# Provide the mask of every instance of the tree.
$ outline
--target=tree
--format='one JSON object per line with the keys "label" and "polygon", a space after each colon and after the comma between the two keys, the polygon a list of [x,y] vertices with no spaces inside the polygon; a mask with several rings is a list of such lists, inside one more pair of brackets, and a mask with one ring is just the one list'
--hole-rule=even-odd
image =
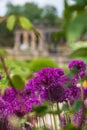
{"label": "tree", "polygon": [[37,4],[33,3],[27,3],[23,6],[24,10],[23,15],[28,18],[33,22],[39,22],[40,18],[41,20],[42,9],[40,7],[39,8]]}
{"label": "tree", "polygon": [[15,15],[19,15],[23,14],[24,10],[24,8],[22,6],[18,5],[14,5],[10,3],[8,3],[7,6],[7,10],[6,15],[10,15],[14,14]]}
{"label": "tree", "polygon": [[42,13],[42,19],[45,24],[54,25],[56,24],[56,20],[58,16],[57,15],[57,10],[54,6],[50,6],[48,5],[44,7]]}
{"label": "tree", "polygon": [[20,16],[18,15],[22,15],[30,19],[32,21],[30,22],[36,23],[40,23],[49,25],[53,25],[57,24],[58,18],[57,13],[57,9],[53,6],[46,6],[42,8],[40,8],[37,4],[33,3],[26,3],[22,6],[18,5],[16,6],[10,3],[8,3],[7,6],[7,11],[6,15],[9,15],[14,14]]}
{"label": "tree", "polygon": [[41,18],[42,9],[40,7],[39,8],[37,4],[33,3],[26,3],[22,6],[18,5],[16,6],[10,3],[8,3],[7,6],[7,13],[5,14],[9,15],[13,14],[17,15],[21,15],[26,17],[30,19],[28,20],[31,20],[33,22],[39,21]]}

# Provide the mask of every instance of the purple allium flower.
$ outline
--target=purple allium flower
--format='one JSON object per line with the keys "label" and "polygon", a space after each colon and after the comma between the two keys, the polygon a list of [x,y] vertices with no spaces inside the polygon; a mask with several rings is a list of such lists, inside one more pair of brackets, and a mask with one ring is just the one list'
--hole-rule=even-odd
{"label": "purple allium flower", "polygon": [[18,91],[13,89],[15,88],[9,87],[7,89],[6,87],[4,94],[3,93],[2,98],[6,101],[10,103],[14,100],[18,92],[16,92]]}
{"label": "purple allium flower", "polygon": [[42,90],[41,94],[41,98],[45,100],[48,100],[54,102],[63,102],[65,99],[65,89],[62,83],[60,82],[54,82],[54,83],[49,86],[50,87],[43,89],[45,90]]}
{"label": "purple allium flower", "polygon": [[[41,70],[40,70],[32,80],[28,81],[28,83],[26,85],[25,89],[28,94],[29,92],[29,95],[33,95],[34,97],[34,95],[38,96],[38,99],[40,99],[40,98],[44,100],[50,100],[54,102],[59,102],[57,101],[61,102],[64,98],[64,94],[65,96],[64,91],[65,91],[63,85],[63,83],[59,81],[59,78],[64,75],[64,71],[62,69],[56,68],[45,68]],[[49,96],[50,94],[50,98]]]}
{"label": "purple allium flower", "polygon": [[76,100],[79,100],[77,99],[81,98],[81,93],[80,88],[74,85],[72,85],[72,86],[66,89],[66,99],[68,99],[69,100],[71,104]]}
{"label": "purple allium flower", "polygon": [[[38,72],[37,75],[38,75],[41,80],[41,83],[43,83],[43,85],[49,85],[49,83],[53,82],[56,81],[54,82],[58,81],[58,77],[59,79],[63,74],[64,76],[64,71],[62,69],[58,68],[44,68]],[[40,77],[41,77],[42,78],[40,78]]]}
{"label": "purple allium flower", "polygon": [[31,97],[25,101],[25,105],[28,112],[31,112],[33,107],[36,105],[39,105],[43,103],[37,98],[39,97],[33,96],[35,97]]}
{"label": "purple allium flower", "polygon": [[21,96],[19,91],[18,90],[14,90],[14,88],[10,87],[11,88],[7,88],[5,91],[4,95],[2,95],[2,98],[9,103],[10,103],[11,107],[12,105],[13,113],[20,117],[24,115],[25,114],[24,105],[25,100],[24,102],[24,97]]}
{"label": "purple allium flower", "polygon": [[[82,107],[75,113],[73,113],[72,118],[72,122],[77,128],[81,122],[81,120],[84,124],[87,123],[87,116],[85,115],[83,115],[83,108]],[[81,98],[81,94],[80,90],[76,90],[76,88],[74,92],[72,88],[71,92],[72,92],[70,96],[70,99],[69,99],[72,107],[74,102],[74,101],[80,99]],[[86,110],[87,108],[87,100],[84,100],[84,106]],[[76,93],[76,91],[77,91],[77,92]],[[68,93],[69,95],[69,92]],[[74,96],[71,96],[72,95]]]}
{"label": "purple allium flower", "polygon": [[20,98],[16,97],[11,103],[13,110],[14,114],[15,114],[19,117],[21,117],[25,115],[26,111],[26,109],[24,105],[24,100]]}
{"label": "purple allium flower", "polygon": [[59,81],[63,83],[65,87],[69,87],[73,85],[74,84],[71,77],[69,77],[65,75],[64,75],[60,77],[59,80]]}
{"label": "purple allium flower", "polygon": [[17,115],[19,117],[21,117],[28,113],[32,110],[33,105],[38,104],[40,104],[40,99],[35,96],[34,97],[29,94],[29,91],[27,94],[27,91],[23,91],[13,90],[15,89],[11,87],[6,89],[4,94],[2,96],[3,100],[4,100],[9,103],[10,103],[11,106],[13,110],[13,113]]}
{"label": "purple allium flower", "polygon": [[9,105],[11,104],[5,101],[0,97],[0,120],[1,120],[7,116],[8,116],[13,113],[13,110],[11,105]]}
{"label": "purple allium flower", "polygon": [[[78,127],[82,117],[82,109],[79,109],[78,112],[77,111],[74,115],[73,113],[72,120],[73,124]],[[84,120],[84,119],[83,118],[83,120]]]}
{"label": "purple allium flower", "polygon": [[81,60],[72,60],[69,64],[69,66],[68,66],[71,72],[72,71],[73,71],[75,75],[75,79],[78,79],[80,77],[81,78],[85,75],[86,71],[86,64]]}
{"label": "purple allium flower", "polygon": [[28,91],[29,89],[29,93],[33,88],[33,90],[38,89],[38,90],[44,87],[49,87],[50,84],[59,80],[57,79],[60,78],[63,74],[64,76],[64,71],[63,70],[58,68],[59,69],[55,68],[45,68],[43,69],[38,72],[37,73],[35,77],[35,79],[34,77],[31,81],[30,79],[29,81],[26,85],[25,90],[27,90]]}
{"label": "purple allium flower", "polygon": [[40,89],[41,89],[40,86],[40,78],[36,77],[28,81],[25,87],[26,94],[29,96],[34,95],[35,95],[35,92]]}

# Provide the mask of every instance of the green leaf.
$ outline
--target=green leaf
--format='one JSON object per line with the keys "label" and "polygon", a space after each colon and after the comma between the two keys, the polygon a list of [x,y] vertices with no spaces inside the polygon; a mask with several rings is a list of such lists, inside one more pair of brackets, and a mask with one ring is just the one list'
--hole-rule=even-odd
{"label": "green leaf", "polygon": [[82,57],[84,57],[82,58],[87,57],[87,48],[81,48],[79,49],[78,49],[74,51],[70,54],[70,58],[74,58],[79,57],[77,58]]}
{"label": "green leaf", "polygon": [[69,107],[68,104],[63,104],[62,109],[62,111],[69,111]]}
{"label": "green leaf", "polygon": [[7,56],[7,54],[8,54],[6,50],[2,49],[0,49],[0,54],[3,56]]}
{"label": "green leaf", "polygon": [[74,50],[76,50],[81,48],[85,48],[86,47],[87,49],[87,41],[80,41],[70,44],[70,47]]}
{"label": "green leaf", "polygon": [[33,128],[33,130],[48,130],[45,128]]}
{"label": "green leaf", "polygon": [[40,105],[42,106],[37,106],[33,107],[33,111],[35,111],[38,115],[42,116],[50,112],[50,111],[46,105]]}
{"label": "green leaf", "polygon": [[30,23],[29,19],[26,18],[22,16],[20,17],[19,18],[19,23],[22,28],[25,29],[29,30],[33,28],[33,26],[31,22]]}
{"label": "green leaf", "polygon": [[64,130],[77,130],[77,129],[74,125],[68,124],[64,127]]}
{"label": "green leaf", "polygon": [[43,104],[47,106],[53,106],[53,103],[49,101],[44,101]]}
{"label": "green leaf", "polygon": [[85,116],[87,116],[87,109],[85,107],[84,112]]}
{"label": "green leaf", "polygon": [[14,27],[16,22],[16,17],[13,15],[12,15],[8,17],[6,27],[7,25],[7,27],[10,31],[13,30]]}
{"label": "green leaf", "polygon": [[78,100],[74,102],[73,111],[76,112],[80,109],[83,104],[83,101],[79,100]]}
{"label": "green leaf", "polygon": [[12,84],[13,82],[14,87],[20,90],[23,90],[25,85],[25,84],[22,78],[18,75],[12,75],[11,78]]}
{"label": "green leaf", "polygon": [[66,33],[66,35],[68,42],[72,42],[80,38],[80,37],[87,25],[87,14],[84,13],[84,14],[77,15],[74,19],[70,20],[70,21],[67,28]]}

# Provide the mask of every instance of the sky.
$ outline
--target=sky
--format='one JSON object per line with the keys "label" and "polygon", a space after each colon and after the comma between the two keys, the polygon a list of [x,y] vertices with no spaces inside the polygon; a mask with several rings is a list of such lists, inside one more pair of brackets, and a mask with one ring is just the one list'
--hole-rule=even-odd
{"label": "sky", "polygon": [[[9,1],[10,2],[15,5],[22,5],[27,2],[33,2],[37,3],[40,7],[44,7],[46,5],[52,5],[56,7],[58,11],[58,15],[61,16],[62,14],[64,2],[64,0],[0,0],[0,16],[3,16],[5,14],[6,10],[6,5]],[[72,0],[68,0],[70,4],[73,4]]]}
{"label": "sky", "polygon": [[56,7],[58,11],[59,16],[61,16],[63,8],[63,1],[65,0],[0,0],[0,16],[3,16],[5,14],[6,10],[6,5],[9,1],[10,2],[15,5],[20,4],[18,5],[22,5],[27,2],[33,2],[37,3],[40,7],[42,7],[46,5],[52,5]]}

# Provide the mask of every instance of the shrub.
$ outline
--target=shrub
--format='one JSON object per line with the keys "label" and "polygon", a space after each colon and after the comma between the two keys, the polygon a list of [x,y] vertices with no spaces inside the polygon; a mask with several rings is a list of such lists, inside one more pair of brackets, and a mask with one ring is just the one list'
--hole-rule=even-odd
{"label": "shrub", "polygon": [[54,68],[58,67],[57,63],[51,59],[49,58],[40,58],[32,60],[29,66],[30,70],[36,72],[43,68],[48,67]]}

